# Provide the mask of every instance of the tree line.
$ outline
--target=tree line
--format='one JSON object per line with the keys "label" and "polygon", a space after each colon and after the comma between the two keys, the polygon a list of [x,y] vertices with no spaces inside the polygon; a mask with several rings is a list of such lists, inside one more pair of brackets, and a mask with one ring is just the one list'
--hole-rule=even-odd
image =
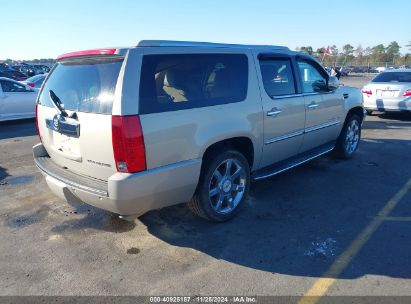
{"label": "tree line", "polygon": [[[350,44],[345,44],[340,51],[336,45],[314,49],[310,46],[305,46],[297,47],[295,50],[305,52],[316,57],[327,66],[357,65],[368,66],[380,66],[382,65],[391,66],[411,65],[411,41],[409,41],[407,45],[404,46],[407,51],[404,55],[400,53],[401,46],[396,41],[392,41],[389,45],[379,44],[375,46],[363,48],[361,44],[355,47]],[[33,64],[40,63],[54,63],[56,59],[50,58],[40,58],[42,59],[24,60],[17,60],[7,59],[2,62],[11,64],[19,62],[24,62]]]}
{"label": "tree line", "polygon": [[380,65],[394,66],[409,65],[411,64],[411,41],[405,46],[408,52],[404,54],[400,53],[401,46],[396,41],[392,41],[389,45],[380,44],[370,47],[363,48],[362,44],[355,47],[350,44],[346,44],[340,49],[335,45],[319,48],[315,50],[310,46],[305,46],[297,47],[296,50],[304,52],[316,57],[325,65],[329,66],[338,65],[338,66],[345,65],[381,66]]}

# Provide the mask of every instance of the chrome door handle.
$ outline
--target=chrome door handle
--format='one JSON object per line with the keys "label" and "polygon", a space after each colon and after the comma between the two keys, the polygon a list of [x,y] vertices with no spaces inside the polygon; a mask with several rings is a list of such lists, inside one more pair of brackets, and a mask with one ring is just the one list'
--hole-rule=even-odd
{"label": "chrome door handle", "polygon": [[278,115],[283,111],[276,108],[274,108],[272,109],[271,110],[267,112],[267,116],[272,116],[274,117]]}
{"label": "chrome door handle", "polygon": [[313,102],[307,106],[307,108],[312,109],[317,108],[319,105],[317,103]]}

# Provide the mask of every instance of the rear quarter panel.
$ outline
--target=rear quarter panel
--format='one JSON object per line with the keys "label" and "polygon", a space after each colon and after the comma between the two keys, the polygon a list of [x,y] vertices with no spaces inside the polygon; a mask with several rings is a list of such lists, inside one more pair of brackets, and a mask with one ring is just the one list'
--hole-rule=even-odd
{"label": "rear quarter panel", "polygon": [[[233,103],[199,108],[148,114],[140,116],[144,137],[146,150],[147,168],[151,169],[191,159],[201,159],[204,153],[209,146],[222,140],[234,137],[247,137],[253,142],[254,150],[254,167],[258,166],[260,160],[263,137],[263,115],[258,82],[252,54],[247,50],[234,50],[210,48],[196,48],[186,47],[184,48],[154,48],[150,49],[150,54],[165,54],[214,53],[239,53],[247,55],[249,68],[247,97],[244,101]],[[144,52],[144,47],[139,50],[135,50],[134,66],[141,66],[141,56]],[[128,91],[126,87],[134,86],[136,89],[136,82],[123,82],[123,92]],[[123,106],[122,111],[123,115],[135,111],[135,109]],[[128,95],[123,95],[123,104],[126,99],[131,100]],[[129,76],[125,75],[125,79]]]}

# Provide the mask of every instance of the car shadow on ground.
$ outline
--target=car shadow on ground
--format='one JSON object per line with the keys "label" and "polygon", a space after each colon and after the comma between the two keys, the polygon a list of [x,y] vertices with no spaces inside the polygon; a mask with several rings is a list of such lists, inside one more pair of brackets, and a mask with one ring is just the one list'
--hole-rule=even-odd
{"label": "car shadow on ground", "polygon": [[376,114],[382,119],[386,119],[402,121],[406,121],[411,122],[411,111],[407,112],[388,112]]}
{"label": "car shadow on ground", "polygon": [[36,126],[35,124],[35,120],[33,119],[24,119],[20,120],[17,120],[0,122],[0,140],[6,139],[10,139],[14,138],[19,137],[33,136],[37,134]]}
{"label": "car shadow on ground", "polygon": [[0,166],[0,185],[1,185],[3,180],[9,176],[11,176],[7,173],[7,169]]}
{"label": "car shadow on ground", "polygon": [[[393,131],[401,129],[405,130],[409,130],[411,127],[411,112],[389,112],[385,113],[377,112],[370,116],[366,116],[363,126],[363,129],[374,130],[393,130]],[[381,120],[375,120],[374,116],[378,116]]]}
{"label": "car shadow on ground", "polygon": [[[390,151],[392,145],[409,146],[410,141],[388,140],[380,140],[376,142],[361,142],[361,149],[351,161],[337,160],[331,157],[324,157],[283,174],[266,180],[254,183],[251,188],[250,197],[236,218],[220,225],[196,218],[183,204],[148,213],[139,218],[152,235],[171,245],[181,247],[194,249],[220,260],[255,269],[282,274],[315,277],[321,276],[347,248],[351,243],[407,181],[411,175],[404,167],[404,162],[411,163],[411,154],[400,159],[401,147],[396,152]],[[341,278],[355,278],[367,274],[373,274],[403,278],[411,278],[411,228],[408,222],[384,222],[343,272]],[[411,202],[411,195],[407,195],[396,209],[400,209],[399,214],[411,216],[411,209],[405,201]],[[401,169],[386,171],[387,166]],[[387,160],[380,155],[392,158]]]}
{"label": "car shadow on ground", "polygon": [[86,204],[68,200],[67,204],[71,206],[68,210],[64,211],[66,216],[71,218],[52,228],[52,232],[59,233],[82,230],[88,228],[100,230],[108,232],[121,233],[129,231],[135,228],[136,224],[135,222],[122,220],[117,215],[101,209],[95,208]]}

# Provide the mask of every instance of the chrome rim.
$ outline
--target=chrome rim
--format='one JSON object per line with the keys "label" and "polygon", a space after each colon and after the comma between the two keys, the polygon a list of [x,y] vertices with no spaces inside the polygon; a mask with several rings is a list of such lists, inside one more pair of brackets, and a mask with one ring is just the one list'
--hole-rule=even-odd
{"label": "chrome rim", "polygon": [[244,195],[246,187],[246,172],[240,162],[234,159],[227,159],[220,163],[214,171],[209,184],[209,199],[212,207],[217,213],[224,214],[230,213],[237,207]]}
{"label": "chrome rim", "polygon": [[360,137],[360,129],[359,122],[356,120],[352,120],[350,124],[348,126],[345,141],[345,147],[347,154],[351,154],[355,151],[358,146],[359,141]]}

